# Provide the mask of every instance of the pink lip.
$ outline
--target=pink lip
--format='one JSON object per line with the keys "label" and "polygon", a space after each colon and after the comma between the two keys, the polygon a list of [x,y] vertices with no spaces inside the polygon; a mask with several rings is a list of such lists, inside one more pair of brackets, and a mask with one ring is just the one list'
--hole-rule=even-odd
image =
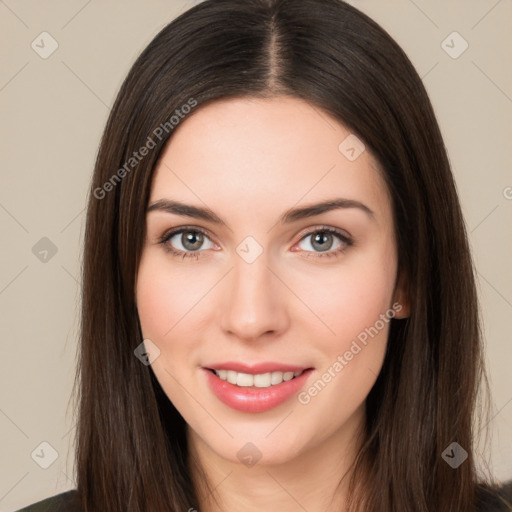
{"label": "pink lip", "polygon": [[[239,387],[221,379],[212,371],[206,368],[201,368],[205,375],[208,385],[219,400],[233,409],[243,412],[252,413],[257,413],[269,410],[283,403],[298,392],[305,384],[313,370],[312,368],[303,371],[301,375],[290,380],[277,385],[266,388],[248,387]],[[248,372],[246,367],[244,373],[266,373],[266,371],[259,370],[259,366],[250,368],[253,370],[258,367],[258,372]],[[229,368],[234,370],[233,365]],[[296,367],[298,372],[301,368]],[[283,368],[282,364],[279,368]]]}
{"label": "pink lip", "polygon": [[249,365],[242,363],[228,361],[226,362],[205,366],[205,368],[219,370],[232,370],[239,373],[256,374],[261,374],[275,371],[290,372],[302,371],[308,368],[304,367],[274,362],[265,362]]}

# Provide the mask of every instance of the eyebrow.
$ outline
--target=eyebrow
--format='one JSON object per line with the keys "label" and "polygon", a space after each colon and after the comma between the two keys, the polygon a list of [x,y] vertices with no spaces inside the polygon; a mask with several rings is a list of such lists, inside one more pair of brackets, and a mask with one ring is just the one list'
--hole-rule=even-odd
{"label": "eyebrow", "polygon": [[[288,224],[303,219],[319,215],[323,213],[338,209],[358,209],[366,214],[371,220],[375,220],[375,214],[369,207],[359,201],[350,199],[337,198],[306,206],[289,209],[281,216],[278,222],[282,224]],[[201,207],[190,205],[175,200],[161,199],[147,207],[147,212],[156,211],[162,211],[167,213],[199,219],[211,222],[218,225],[227,226],[226,222],[207,207]]]}

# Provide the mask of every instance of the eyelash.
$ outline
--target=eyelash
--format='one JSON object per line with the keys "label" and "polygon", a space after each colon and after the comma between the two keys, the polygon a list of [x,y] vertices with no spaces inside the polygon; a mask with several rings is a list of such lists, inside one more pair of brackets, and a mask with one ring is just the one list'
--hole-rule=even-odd
{"label": "eyelash", "polygon": [[[339,230],[327,226],[315,229],[304,234],[299,241],[301,241],[309,236],[321,233],[328,233],[336,235],[345,246],[331,251],[312,253],[315,255],[311,255],[312,251],[303,251],[309,253],[306,257],[318,258],[333,257],[338,257],[349,247],[354,245],[353,240]],[[185,232],[196,232],[201,233],[210,239],[208,233],[203,229],[196,227],[187,227],[185,226],[165,233],[159,240],[158,243],[162,245],[165,251],[172,254],[173,256],[185,259],[190,258],[199,259],[201,251],[183,251],[175,249],[167,243],[171,238],[178,234]]]}

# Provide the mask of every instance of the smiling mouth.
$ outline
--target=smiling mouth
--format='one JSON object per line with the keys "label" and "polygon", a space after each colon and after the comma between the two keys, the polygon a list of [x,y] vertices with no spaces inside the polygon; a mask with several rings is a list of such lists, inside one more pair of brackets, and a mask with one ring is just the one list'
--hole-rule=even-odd
{"label": "smiling mouth", "polygon": [[282,371],[276,371],[257,374],[251,374],[233,371],[234,370],[217,370],[208,368],[208,370],[215,374],[220,379],[234,385],[241,387],[246,387],[267,388],[278,385],[284,382],[292,380],[299,376],[306,370],[281,372]]}
{"label": "smiling mouth", "polygon": [[[212,365],[202,367],[203,373],[206,377],[206,384],[219,400],[232,409],[246,413],[262,413],[270,410],[288,401],[306,385],[314,372],[314,368],[301,366],[276,363],[265,363],[249,365],[235,362],[217,363],[213,369]],[[243,371],[236,371],[232,368],[236,368]]]}

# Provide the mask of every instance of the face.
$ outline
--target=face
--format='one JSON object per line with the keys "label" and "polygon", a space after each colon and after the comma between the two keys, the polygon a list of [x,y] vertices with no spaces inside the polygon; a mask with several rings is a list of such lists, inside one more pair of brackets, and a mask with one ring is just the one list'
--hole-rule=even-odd
{"label": "face", "polygon": [[[155,170],[147,216],[147,236],[137,277],[136,298],[143,336],[161,351],[151,366],[165,393],[185,419],[194,438],[219,457],[240,464],[246,455],[260,457],[259,464],[283,463],[337,439],[352,435],[362,424],[365,400],[382,367],[391,317],[403,318],[408,310],[397,282],[397,256],[390,196],[374,158],[344,126],[324,112],[297,98],[281,97],[269,99],[246,98],[217,101],[194,111],[176,130]],[[326,207],[310,207],[331,202]]]}

